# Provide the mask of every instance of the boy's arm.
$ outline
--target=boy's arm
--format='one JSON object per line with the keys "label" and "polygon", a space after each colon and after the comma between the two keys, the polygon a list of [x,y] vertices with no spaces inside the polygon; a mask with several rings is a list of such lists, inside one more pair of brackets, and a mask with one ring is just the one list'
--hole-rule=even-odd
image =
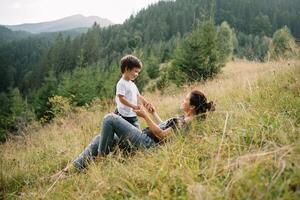
{"label": "boy's arm", "polygon": [[139,100],[146,109],[147,107],[147,110],[151,113],[155,112],[154,111],[154,108],[152,104],[148,101],[140,94],[137,95],[137,96]]}
{"label": "boy's arm", "polygon": [[153,113],[154,112],[154,108],[152,104],[145,99],[142,95],[138,94],[137,96],[139,100],[142,104],[148,111],[148,112]]}
{"label": "boy's arm", "polygon": [[149,103],[142,95],[138,94],[137,96],[138,98],[144,106],[149,104]]}
{"label": "boy's arm", "polygon": [[117,95],[121,103],[131,108],[135,109],[139,109],[139,106],[137,106],[131,103],[126,99],[124,95],[121,95],[119,94]]}

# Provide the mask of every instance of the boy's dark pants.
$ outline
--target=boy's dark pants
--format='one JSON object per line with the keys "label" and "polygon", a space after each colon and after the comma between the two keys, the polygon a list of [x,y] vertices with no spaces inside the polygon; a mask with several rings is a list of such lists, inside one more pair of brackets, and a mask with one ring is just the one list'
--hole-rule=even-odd
{"label": "boy's dark pants", "polygon": [[134,126],[139,129],[140,129],[140,125],[137,117],[136,116],[134,117],[125,117],[120,114],[117,109],[117,107],[114,112],[116,114],[120,116]]}

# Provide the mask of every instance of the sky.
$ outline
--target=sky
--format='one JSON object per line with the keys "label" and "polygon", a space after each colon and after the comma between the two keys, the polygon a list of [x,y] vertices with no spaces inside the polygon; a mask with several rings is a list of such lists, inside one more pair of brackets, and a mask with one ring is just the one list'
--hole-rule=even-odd
{"label": "sky", "polygon": [[158,0],[0,0],[0,25],[13,25],[27,23],[33,23],[49,21],[56,20],[65,17],[77,14],[81,14],[85,16],[97,16],[103,18],[109,19],[114,23],[122,23],[133,14],[153,3],[160,1]]}

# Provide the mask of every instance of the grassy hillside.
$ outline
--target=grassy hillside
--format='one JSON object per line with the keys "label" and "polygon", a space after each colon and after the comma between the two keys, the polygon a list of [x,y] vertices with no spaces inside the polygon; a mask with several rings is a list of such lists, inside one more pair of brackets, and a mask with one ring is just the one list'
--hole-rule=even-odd
{"label": "grassy hillside", "polygon": [[24,138],[11,140],[0,146],[1,163],[0,198],[15,199],[37,199],[41,198],[50,199],[300,199],[300,144],[299,140],[300,104],[300,61],[295,61],[259,64],[239,61],[227,64],[223,72],[217,79],[180,89],[170,87],[163,98],[159,93],[146,94],[147,98],[153,101],[163,118],[170,116],[178,112],[179,102],[190,88],[197,88],[205,92],[217,105],[216,112],[210,114],[206,120],[193,123],[189,132],[183,136],[174,136],[169,143],[158,148],[146,151],[140,151],[135,154],[127,157],[117,152],[103,161],[92,163],[86,173],[72,173],[68,178],[55,182],[48,177],[67,164],[85,147],[94,135],[98,132],[100,119],[113,107],[109,105],[97,104],[87,109],[81,109],[63,119],[57,119],[52,124],[42,127],[35,125],[29,126]]}

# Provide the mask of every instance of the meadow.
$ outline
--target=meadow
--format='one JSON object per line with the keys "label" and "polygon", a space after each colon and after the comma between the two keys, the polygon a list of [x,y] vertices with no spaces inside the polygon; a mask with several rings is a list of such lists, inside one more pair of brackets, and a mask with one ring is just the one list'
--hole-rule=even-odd
{"label": "meadow", "polygon": [[204,121],[195,121],[188,131],[172,137],[169,142],[154,149],[138,151],[131,155],[125,155],[120,152],[108,155],[106,159],[91,163],[88,169],[83,173],[72,173],[65,178],[56,181],[49,177],[54,174],[75,158],[99,131],[101,120],[106,113],[113,110],[114,105],[96,100],[91,106],[84,108],[79,108],[63,117],[57,117],[52,123],[42,126],[37,123],[33,123],[26,128],[21,136],[12,138],[4,144],[0,145],[0,165],[1,169],[0,184],[0,199],[300,199],[300,126],[300,62],[296,60],[261,63],[237,60],[227,64],[222,73],[212,80],[178,88],[174,86],[167,88],[163,95],[158,91],[145,93],[146,98],[153,102],[161,117],[165,119],[179,112],[180,102],[187,92],[195,88],[204,92],[216,105],[216,111],[209,114]]}

